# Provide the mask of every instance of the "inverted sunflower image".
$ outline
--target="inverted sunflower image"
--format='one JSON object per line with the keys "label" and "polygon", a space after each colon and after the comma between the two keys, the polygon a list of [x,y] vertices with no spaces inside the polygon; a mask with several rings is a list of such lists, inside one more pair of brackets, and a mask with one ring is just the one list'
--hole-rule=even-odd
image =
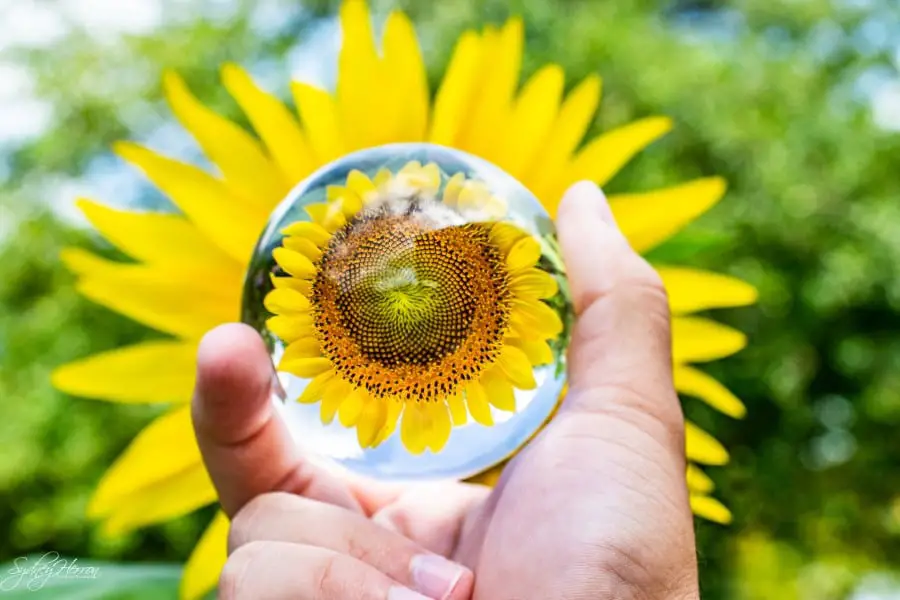
{"label": "inverted sunflower image", "polygon": [[484,182],[467,178],[461,171],[446,177],[435,162],[408,161],[396,174],[382,168],[372,180],[360,170],[351,170],[344,186],[329,186],[327,202],[306,205],[311,221],[297,221],[285,228],[283,244],[272,251],[277,265],[287,276],[272,277],[274,288],[265,296],[265,306],[273,315],[266,325],[287,344],[277,368],[309,381],[297,400],[302,403],[319,403],[322,423],[331,423],[337,415],[342,426],[355,427],[361,448],[376,447],[393,433],[399,418],[402,444],[413,454],[441,451],[454,425],[465,425],[469,414],[479,425],[493,425],[491,406],[504,411],[515,411],[515,391],[537,388],[532,368],[554,362],[552,343],[563,333],[563,318],[542,300],[558,295],[558,283],[551,274],[537,267],[542,252],[539,240],[503,219],[507,212],[506,199],[492,194]]}
{"label": "inverted sunflower image", "polygon": [[[650,116],[585,140],[600,103],[601,80],[593,74],[567,89],[561,66],[543,65],[520,86],[524,26],[519,19],[462,33],[433,98],[413,25],[402,12],[392,12],[384,24],[381,47],[376,45],[368,8],[363,0],[346,0],[340,10],[342,38],[335,93],[301,82],[292,82],[296,116],[280,99],[261,89],[243,69],[230,63],[221,69],[222,83],[252,125],[252,133],[201,104],[174,72],[164,75],[165,94],[177,120],[193,136],[215,169],[209,170],[170,158],[133,142],[117,143],[114,152],[143,172],[180,210],[175,214],[114,209],[87,198],[77,203],[97,231],[132,260],[127,262],[109,260],[79,248],[66,249],[62,258],[77,277],[77,289],[86,297],[168,336],[91,356],[60,367],[52,376],[55,387],[73,395],[124,403],[163,403],[170,408],[142,431],[103,476],[90,503],[88,513],[113,535],[169,520],[215,503],[216,495],[194,440],[189,411],[199,339],[214,326],[240,320],[243,282],[256,243],[277,204],[315,170],[357,150],[401,142],[426,142],[463,150],[496,165],[523,183],[553,216],[564,189],[583,178],[604,186],[638,153],[673,127],[669,118]],[[667,288],[671,310],[675,385],[680,394],[697,398],[730,417],[742,417],[746,408],[729,390],[694,365],[730,356],[745,346],[745,335],[695,312],[755,303],[756,290],[735,278],[680,266],[655,264]],[[642,254],[658,246],[717,203],[727,187],[719,177],[709,177],[654,190],[610,195],[609,201],[620,228],[634,248]],[[309,303],[309,320],[332,309],[307,262],[319,265],[337,228],[323,220],[317,226],[289,231],[277,260],[285,273],[277,276],[269,309],[283,325]],[[482,407],[478,393],[490,386],[527,386],[520,350],[532,367],[544,359],[541,348],[527,348],[494,336],[484,371],[468,380],[461,396],[474,420]],[[723,445],[690,421],[686,427],[687,478],[696,515],[727,523],[731,513],[711,495],[714,486],[698,465],[724,465],[729,457]],[[182,597],[196,599],[214,587],[226,556],[227,520],[220,512],[202,537],[184,570]],[[328,348],[318,343],[297,346],[281,367],[301,369],[319,381],[302,400],[318,401],[329,417],[332,387],[325,382],[354,376],[333,367]],[[355,398],[343,416],[364,444],[375,445],[386,436],[400,407]],[[496,285],[509,307],[542,303],[541,294],[516,291],[510,254],[514,248],[500,244],[506,251],[485,264],[487,279],[501,265],[506,285]],[[441,413],[427,435],[411,426],[404,442],[411,450],[440,448],[448,424]],[[483,228],[463,235],[460,244],[477,244],[497,232]],[[402,315],[403,294],[387,294],[382,307]],[[516,254],[519,269],[531,269],[527,240]],[[452,425],[459,398],[455,392],[443,398]],[[421,185],[428,186],[428,165],[413,166]],[[543,319],[548,341],[556,335],[554,322]],[[347,220],[326,206],[321,217]],[[377,193],[382,181],[372,180],[368,193]],[[503,209],[487,197],[486,211]],[[485,400],[503,403],[502,391]],[[346,187],[367,183],[355,178]]]}

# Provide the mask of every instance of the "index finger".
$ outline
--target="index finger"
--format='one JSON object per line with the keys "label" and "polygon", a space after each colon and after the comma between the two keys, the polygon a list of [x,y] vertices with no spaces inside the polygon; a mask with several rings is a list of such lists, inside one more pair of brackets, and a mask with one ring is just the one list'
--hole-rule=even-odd
{"label": "index finger", "polygon": [[285,424],[273,405],[272,396],[274,370],[264,343],[256,331],[246,325],[228,324],[214,329],[203,338],[198,351],[197,378],[192,407],[194,429],[204,462],[219,495],[220,502],[227,515],[232,516],[254,497],[270,492],[283,491],[361,511],[360,504],[345,484],[335,475],[305,460],[298,451]]}

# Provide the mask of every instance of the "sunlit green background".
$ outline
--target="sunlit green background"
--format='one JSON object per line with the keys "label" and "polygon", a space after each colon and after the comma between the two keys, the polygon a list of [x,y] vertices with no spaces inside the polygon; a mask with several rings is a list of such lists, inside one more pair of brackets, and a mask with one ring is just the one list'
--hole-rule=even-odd
{"label": "sunlit green background", "polygon": [[[564,65],[571,83],[594,71],[604,77],[604,100],[594,131],[660,112],[674,117],[677,129],[634,161],[610,186],[611,191],[648,189],[698,176],[724,174],[731,190],[719,206],[657,254],[740,276],[760,287],[759,306],[715,314],[750,334],[750,348],[709,368],[748,404],[749,417],[735,422],[691,402],[687,411],[732,450],[731,465],[709,471],[736,518],[730,527],[698,523],[704,599],[900,599],[900,128],[900,4],[895,0],[588,0],[373,2],[378,15],[399,4],[417,21],[433,85],[439,78],[461,30],[521,13],[527,22],[526,74],[550,60]],[[163,67],[180,70],[198,96],[230,116],[239,112],[218,84],[218,64],[236,60],[285,99],[290,77],[331,85],[338,41],[333,1],[0,0],[0,562],[46,550],[111,562],[183,562],[211,513],[199,514],[120,538],[106,539],[83,516],[90,492],[105,468],[157,409],[70,398],[51,390],[47,373],[60,363],[154,334],[78,297],[56,254],[67,243],[107,248],[86,229],[71,204],[78,194],[119,205],[165,208],[167,202],[107,150],[113,140],[130,137],[185,159],[198,160],[199,152],[176,127],[160,97]],[[155,572],[155,587],[141,597],[175,597],[177,569]],[[125,587],[108,586],[94,597],[134,597]]]}

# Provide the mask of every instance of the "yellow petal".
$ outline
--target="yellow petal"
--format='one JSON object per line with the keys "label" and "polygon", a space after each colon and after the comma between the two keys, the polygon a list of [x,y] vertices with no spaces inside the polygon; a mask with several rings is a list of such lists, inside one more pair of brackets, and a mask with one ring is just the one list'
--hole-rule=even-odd
{"label": "yellow petal", "polygon": [[378,170],[376,174],[373,178],[373,183],[377,189],[382,190],[392,181],[393,175],[389,169],[383,167]]}
{"label": "yellow petal", "polygon": [[376,192],[376,186],[366,174],[358,170],[354,169],[348,173],[346,185],[348,189],[353,191],[362,199],[364,203],[368,202]]}
{"label": "yellow petal", "polygon": [[738,279],[705,271],[675,267],[662,267],[656,266],[657,270],[664,282],[673,314],[682,314],[716,308],[743,306],[755,303],[759,295],[754,287]]}
{"label": "yellow petal", "polygon": [[711,320],[693,317],[675,317],[672,321],[673,359],[677,363],[705,362],[725,357],[735,353],[742,349],[746,344],[746,336],[741,332]]}
{"label": "yellow petal", "polygon": [[466,425],[467,421],[467,412],[464,400],[461,392],[457,392],[447,397],[446,399],[452,420],[452,424],[456,426]]}
{"label": "yellow petal", "polygon": [[539,197],[548,210],[556,207],[560,199],[551,197],[551,192],[560,187],[564,169],[574,151],[584,136],[594,117],[600,99],[601,81],[597,75],[591,75],[585,79],[569,93],[562,105],[546,139],[542,142],[536,156],[522,173],[521,181]]}
{"label": "yellow petal", "polygon": [[506,460],[498,465],[481,472],[465,480],[466,483],[483,485],[489,487],[495,487],[499,481],[502,474],[503,470],[507,463]]}
{"label": "yellow petal", "polygon": [[318,247],[324,247],[331,238],[331,234],[319,224],[307,221],[298,221],[284,228],[282,232],[285,236],[289,236],[306,239],[312,242]]}
{"label": "yellow petal", "polygon": [[297,183],[310,174],[317,165],[315,158],[296,119],[280,100],[259,88],[245,71],[235,64],[226,64],[222,69],[222,79],[225,87],[247,116],[255,131],[259,135],[287,182],[292,185]]}
{"label": "yellow petal", "polygon": [[322,252],[320,248],[314,244],[311,240],[299,237],[290,236],[284,238],[283,243],[284,247],[299,253],[308,259],[313,262],[317,261],[321,256]]}
{"label": "yellow petal", "polygon": [[729,524],[732,520],[732,514],[726,507],[717,500],[708,496],[692,494],[689,499],[691,508],[694,514],[710,521],[722,524]]}
{"label": "yellow petal", "polygon": [[459,171],[451,177],[447,182],[444,189],[443,202],[449,206],[453,207],[456,206],[460,194],[463,189],[465,180],[465,175]]}
{"label": "yellow petal", "polygon": [[188,402],[191,397],[195,379],[197,344],[193,342],[169,341],[155,341],[142,343],[94,355],[57,368],[52,375],[52,384],[58,389],[69,394],[119,402]]}
{"label": "yellow petal", "polygon": [[557,312],[540,301],[529,301],[514,299],[511,304],[512,308],[510,324],[512,330],[518,337],[527,338],[554,339],[563,331],[563,324]]}
{"label": "yellow petal", "polygon": [[320,415],[321,419],[324,424],[330,424],[333,420],[341,404],[353,390],[352,386],[344,380],[338,377],[334,377],[331,381],[326,384],[324,389],[322,399],[320,406]]}
{"label": "yellow petal", "polygon": [[164,86],[167,99],[176,117],[198,142],[209,159],[219,167],[227,183],[246,199],[259,202],[263,208],[269,209],[279,202],[289,190],[289,184],[256,140],[239,126],[209,110],[193,97],[180,77],[172,72],[167,72],[164,77]]}
{"label": "yellow petal", "polygon": [[714,486],[713,481],[701,470],[696,466],[692,464],[689,464],[686,471],[687,485],[691,493],[707,494],[714,490]]}
{"label": "yellow petal", "polygon": [[343,187],[343,192],[340,198],[340,209],[347,218],[352,217],[363,208],[364,203],[361,197],[351,190]]}
{"label": "yellow petal", "polygon": [[359,416],[356,424],[358,441],[361,447],[365,448],[373,446],[376,439],[386,423],[387,415],[386,403],[379,398],[368,398]]}
{"label": "yellow petal", "polygon": [[179,207],[204,235],[208,236],[214,243],[241,264],[246,264],[267,220],[268,212],[264,207],[253,207],[237,196],[223,183],[198,168],[164,157],[136,144],[122,142],[114,145],[114,151],[123,158],[143,170],[149,179]]}
{"label": "yellow petal", "polygon": [[336,106],[334,99],[325,91],[308,84],[297,82],[292,82],[291,86],[300,115],[307,134],[308,140],[320,164],[331,162],[346,153],[346,149]]}
{"label": "yellow petal", "polygon": [[286,248],[282,247],[273,249],[272,254],[278,265],[288,273],[299,278],[308,278],[313,277],[316,273],[316,269],[311,260],[302,254]]}
{"label": "yellow petal", "polygon": [[452,145],[467,115],[470,99],[478,82],[478,70],[482,56],[483,47],[481,38],[474,31],[466,31],[459,39],[435,99],[429,138],[432,143],[443,145]]}
{"label": "yellow petal", "polygon": [[291,277],[280,276],[270,273],[270,279],[275,289],[289,289],[298,292],[306,297],[310,296],[312,288],[312,282],[308,280]]}
{"label": "yellow petal", "polygon": [[167,266],[194,267],[216,274],[227,272],[238,273],[237,277],[242,277],[243,266],[217,246],[195,226],[181,215],[117,210],[86,199],[79,199],[76,204],[102,236],[129,256],[139,261]]}
{"label": "yellow petal", "polygon": [[226,515],[222,512],[217,513],[195,547],[185,566],[179,592],[179,600],[199,600],[216,587],[218,580],[227,558],[227,541],[230,522]]}
{"label": "yellow petal", "polygon": [[558,112],[564,84],[564,71],[557,65],[547,65],[538,70],[525,84],[521,93],[515,102],[510,119],[506,126],[506,133],[499,142],[502,146],[502,151],[496,155],[498,165],[512,175],[519,178],[532,161],[550,132]]}
{"label": "yellow petal", "polygon": [[298,339],[315,335],[315,331],[312,318],[309,314],[303,315],[299,313],[295,313],[287,316],[277,316],[270,318],[266,321],[266,327],[286,343],[289,343]]}
{"label": "yellow petal", "polygon": [[284,353],[281,358],[281,362],[289,362],[296,359],[311,358],[316,358],[322,356],[318,340],[314,337],[309,337],[294,341],[287,346]]}
{"label": "yellow petal", "polygon": [[726,187],[724,180],[720,178],[704,178],[669,188],[643,193],[611,195],[609,201],[618,225],[636,251],[643,253],[669,238],[717,203],[725,193]]}
{"label": "yellow petal", "polygon": [[504,345],[502,349],[497,363],[498,365],[516,388],[524,390],[530,390],[535,388],[537,384],[535,380],[530,362],[524,352],[520,349],[514,346],[508,345]]}
{"label": "yellow petal", "polygon": [[192,512],[215,501],[216,493],[202,462],[161,481],[150,485],[122,499],[113,512],[104,519],[102,529],[106,535],[117,536],[147,525],[165,522]]}
{"label": "yellow petal", "polygon": [[328,358],[320,357],[315,358],[300,358],[288,361],[282,361],[279,366],[280,370],[288,372],[302,378],[311,378],[330,370],[333,367],[331,362]]}
{"label": "yellow petal", "polygon": [[389,398],[384,400],[386,412],[385,423],[370,446],[375,447],[381,444],[392,435],[395,430],[404,406],[403,402],[395,398]]}
{"label": "yellow petal", "polygon": [[694,424],[687,420],[685,424],[686,454],[688,459],[701,464],[714,465],[723,465],[727,463],[729,458],[728,452],[717,440]]}
{"label": "yellow petal", "polygon": [[715,409],[727,415],[737,418],[742,418],[746,413],[746,409],[743,403],[723,385],[712,377],[700,371],[684,365],[676,365],[674,369],[675,388],[681,393],[699,398]]}
{"label": "yellow petal", "polygon": [[367,397],[366,391],[360,389],[356,389],[346,397],[339,407],[338,412],[339,422],[345,427],[352,427],[356,424],[362,413]]}
{"label": "yellow petal", "polygon": [[340,205],[335,203],[330,202],[328,203],[315,203],[305,206],[304,210],[309,214],[313,221],[329,232],[335,232],[347,223],[343,212],[340,209]]}
{"label": "yellow petal", "polygon": [[386,142],[415,141],[422,141],[426,136],[429,102],[429,93],[425,67],[413,25],[405,14],[399,11],[394,11],[388,17],[384,33],[384,74],[390,81],[389,87],[392,91],[389,109],[395,121],[385,127],[388,134]]}
{"label": "yellow petal", "polygon": [[420,406],[414,402],[408,402],[404,408],[401,419],[401,440],[403,444],[410,453],[418,455],[425,451],[428,440],[429,430]]}
{"label": "yellow petal", "polygon": [[[60,256],[68,268],[80,276],[76,287],[80,293],[93,301],[158,330],[189,339],[200,339],[206,332],[220,324],[237,320],[240,312],[242,280],[237,271],[221,273],[218,280],[214,274],[199,271],[187,272],[177,266],[149,266],[108,261],[80,249],[71,248],[63,251]],[[210,286],[210,276],[216,284]]]}
{"label": "yellow petal", "polygon": [[537,263],[541,255],[541,250],[540,245],[535,238],[528,236],[519,240],[512,246],[507,257],[507,264],[509,268],[513,272],[532,267]]}
{"label": "yellow petal", "polygon": [[490,197],[490,192],[486,183],[479,181],[470,181],[464,184],[457,198],[456,205],[461,210],[477,210],[483,207]]}
{"label": "yellow petal", "polygon": [[511,250],[515,243],[524,237],[528,234],[518,227],[510,223],[504,222],[498,222],[492,226],[490,235],[492,241],[503,253],[507,253]]}
{"label": "yellow petal", "polygon": [[384,112],[382,106],[384,102],[380,87],[380,67],[375,48],[368,8],[363,0],[345,0],[340,7],[340,18],[342,39],[338,62],[337,99],[347,147],[351,151],[384,142],[379,137],[377,131],[381,123],[379,118]]}
{"label": "yellow petal", "polygon": [[[567,183],[586,179],[597,183],[601,186],[605,185],[613,176],[639,152],[673,128],[671,119],[664,117],[650,117],[633,122],[603,134],[586,145],[573,159],[564,176]],[[565,189],[558,189],[560,196]]]}
{"label": "yellow petal", "polygon": [[555,296],[558,292],[558,284],[555,278],[548,273],[539,269],[529,269],[516,274],[511,279],[510,286],[511,291],[518,297],[530,299],[546,299]]}
{"label": "yellow petal", "polygon": [[93,519],[104,517],[115,511],[126,497],[152,485],[173,477],[186,470],[201,464],[202,460],[194,435],[189,406],[180,406],[154,420],[140,432],[106,472],[100,481],[87,509],[88,516]]}
{"label": "yellow petal", "polygon": [[506,337],[505,343],[510,344],[522,350],[528,358],[528,359],[533,366],[547,365],[554,361],[554,357],[553,352],[547,343],[543,341],[531,339],[526,339],[515,337]]}
{"label": "yellow petal", "polygon": [[310,302],[306,296],[292,289],[276,289],[269,292],[264,299],[264,304],[267,310],[275,314],[288,314],[305,313],[309,311],[311,306]]}
{"label": "yellow petal", "polygon": [[479,382],[484,389],[489,403],[501,410],[513,412],[516,409],[515,396],[513,385],[500,369],[495,367],[486,372],[480,379]]}
{"label": "yellow petal", "polygon": [[493,420],[486,392],[482,385],[477,382],[470,382],[465,390],[466,402],[469,412],[475,421],[483,425],[493,425]]}
{"label": "yellow petal", "polygon": [[301,394],[297,399],[297,403],[309,404],[317,402],[322,399],[326,386],[334,377],[334,371],[330,370],[315,376],[306,386]]}
{"label": "yellow petal", "polygon": [[510,18],[498,33],[487,27],[483,38],[485,51],[481,58],[481,78],[470,102],[469,114],[466,119],[464,128],[457,140],[458,147],[496,162],[501,148],[497,142],[503,131],[511,109],[512,99],[518,84],[520,72],[524,37],[522,20],[518,18]]}
{"label": "yellow petal", "polygon": [[440,402],[436,402],[425,406],[425,410],[430,423],[430,433],[428,441],[428,446],[432,452],[436,453],[442,450],[448,440],[452,429],[452,424],[446,403]]}

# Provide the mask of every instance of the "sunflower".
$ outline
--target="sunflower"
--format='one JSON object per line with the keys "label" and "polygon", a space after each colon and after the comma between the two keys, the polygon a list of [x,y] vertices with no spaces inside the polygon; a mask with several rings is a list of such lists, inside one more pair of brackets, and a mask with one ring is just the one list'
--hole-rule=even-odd
{"label": "sunflower", "polygon": [[311,220],[297,220],[283,230],[283,244],[272,252],[278,266],[288,277],[272,277],[273,288],[265,297],[265,307],[274,315],[266,325],[287,344],[279,363],[279,370],[310,380],[297,400],[302,403],[319,402],[322,423],[331,423],[337,415],[342,426],[355,427],[361,448],[375,447],[390,436],[402,414],[401,441],[412,454],[443,449],[453,426],[465,424],[469,413],[476,422],[492,426],[491,405],[503,411],[515,411],[515,389],[530,390],[537,387],[532,368],[551,363],[555,357],[549,344],[564,331],[561,316],[542,301],[559,293],[556,279],[536,266],[543,252],[537,239],[506,220],[506,199],[491,194],[485,183],[459,172],[448,177],[435,162],[410,161],[395,174],[384,168],[371,179],[359,170],[351,170],[344,186],[328,186],[328,201],[305,206]]}
{"label": "sunflower", "polygon": [[[222,68],[222,83],[246,115],[255,135],[203,106],[174,73],[164,75],[165,94],[177,119],[193,136],[217,170],[213,172],[171,159],[132,142],[117,143],[115,153],[141,170],[180,210],[179,214],[123,211],[83,198],[77,203],[98,232],[133,260],[129,262],[110,261],[80,249],[67,249],[62,258],[77,277],[77,287],[84,296],[170,336],[91,356],[59,368],[52,376],[55,387],[70,394],[124,403],[166,403],[171,408],[146,427],[103,476],[87,510],[111,535],[175,518],[215,502],[216,494],[203,466],[190,423],[189,402],[194,382],[196,349],[203,333],[220,324],[239,320],[243,279],[255,244],[274,206],[313,170],[355,150],[396,142],[429,142],[470,152],[498,166],[527,186],[553,215],[563,191],[574,181],[588,179],[604,186],[634,155],[672,128],[667,117],[647,117],[582,143],[600,101],[601,80],[592,74],[564,94],[564,73],[558,65],[542,66],[519,88],[524,29],[519,19],[462,34],[432,102],[423,61],[412,24],[402,12],[391,13],[384,27],[380,52],[375,43],[368,10],[364,0],[346,0],[340,10],[342,37],[336,94],[297,81],[291,85],[300,120],[279,99],[260,89],[244,71],[232,64]],[[682,267],[656,265],[668,290],[673,317],[673,350],[676,388],[735,418],[744,415],[744,405],[717,381],[691,365],[730,356],[745,345],[745,335],[692,312],[754,303],[756,290],[733,278]],[[621,229],[636,250],[645,252],[663,242],[715,204],[725,192],[725,182],[713,176],[657,190],[609,196],[611,205]],[[714,438],[690,422],[686,434],[692,507],[697,514],[722,523],[731,519],[728,510],[711,496],[712,482],[696,465],[723,465],[729,453]],[[195,599],[214,586],[225,558],[227,519],[219,513],[201,539],[186,567],[181,595]]]}

